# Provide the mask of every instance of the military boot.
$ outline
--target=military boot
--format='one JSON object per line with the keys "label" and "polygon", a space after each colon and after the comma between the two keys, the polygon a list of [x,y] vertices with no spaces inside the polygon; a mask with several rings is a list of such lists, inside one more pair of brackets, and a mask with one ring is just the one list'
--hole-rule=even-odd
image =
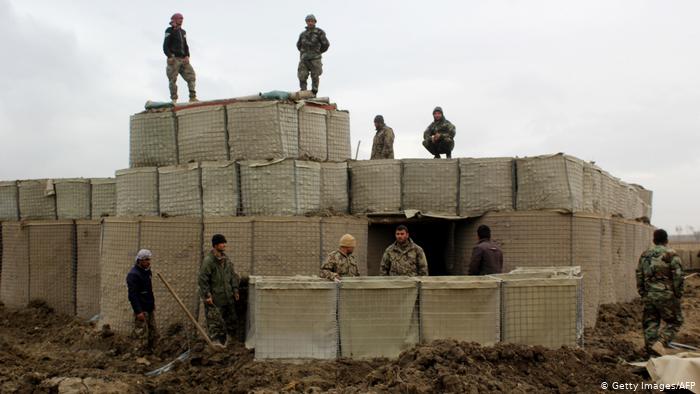
{"label": "military boot", "polygon": [[305,91],[309,90],[307,88],[307,83],[303,81],[300,81],[300,89],[301,91]]}

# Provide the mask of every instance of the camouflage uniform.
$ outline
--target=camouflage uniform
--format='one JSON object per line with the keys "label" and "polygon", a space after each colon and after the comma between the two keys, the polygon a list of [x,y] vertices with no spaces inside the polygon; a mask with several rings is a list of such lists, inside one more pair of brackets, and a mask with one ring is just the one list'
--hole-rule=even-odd
{"label": "camouflage uniform", "polygon": [[176,82],[179,74],[187,82],[188,86],[190,100],[196,100],[196,75],[194,70],[189,61],[190,53],[186,38],[186,33],[184,29],[180,28],[176,29],[171,26],[166,29],[163,50],[168,60],[166,68],[166,73],[169,83],[170,96],[172,100],[177,100],[178,96],[178,90]]}
{"label": "camouflage uniform", "polygon": [[146,350],[153,351],[158,340],[158,335],[154,311],[150,312],[144,312],[145,317],[144,322],[135,318],[134,321],[134,326],[131,335],[131,337],[140,343]]}
{"label": "camouflage uniform", "polygon": [[359,270],[353,255],[345,255],[339,250],[335,250],[328,255],[321,268],[319,276],[330,280],[346,276],[359,276]]}
{"label": "camouflage uniform", "polygon": [[236,317],[234,296],[238,289],[238,279],[235,273],[233,264],[225,253],[212,250],[205,257],[201,266],[198,280],[200,297],[204,300],[211,296],[215,305],[209,305],[204,301],[207,326],[210,338],[225,343],[227,334],[235,339],[235,327]]}
{"label": "camouflage uniform", "polygon": [[386,249],[383,255],[380,267],[380,274],[384,276],[424,276],[428,275],[428,269],[426,257],[422,248],[416,244],[409,238],[405,245],[401,245],[396,241]]}
{"label": "camouflage uniform", "polygon": [[394,159],[393,142],[394,144],[394,133],[392,129],[384,124],[377,130],[373,140],[372,151],[370,159],[372,160],[379,159]]}
{"label": "camouflage uniform", "polygon": [[[683,292],[683,272],[680,259],[674,250],[662,245],[655,245],[643,253],[640,257],[636,272],[637,288],[644,304],[643,319],[643,325],[646,348],[648,352],[652,345],[659,340],[665,345],[672,341],[683,322],[681,307],[681,299]],[[661,319],[666,323],[665,329],[660,330]]]}
{"label": "camouflage uniform", "polygon": [[[438,121],[434,121],[425,129],[423,136],[423,146],[432,154],[437,157],[444,153],[451,157],[451,153],[454,147],[454,139],[456,132],[455,126],[445,118],[443,113],[442,118]],[[437,142],[433,142],[432,135],[439,134],[440,136]],[[438,111],[441,113],[443,112],[438,106],[433,112]]]}
{"label": "camouflage uniform", "polygon": [[300,59],[298,67],[298,78],[300,82],[300,86],[301,90],[307,90],[307,80],[310,73],[312,81],[312,90],[315,94],[318,90],[319,84],[319,78],[322,73],[322,54],[326,52],[329,47],[329,42],[326,37],[325,33],[322,29],[314,27],[312,28],[307,27],[300,35],[296,44],[297,48],[300,52]]}

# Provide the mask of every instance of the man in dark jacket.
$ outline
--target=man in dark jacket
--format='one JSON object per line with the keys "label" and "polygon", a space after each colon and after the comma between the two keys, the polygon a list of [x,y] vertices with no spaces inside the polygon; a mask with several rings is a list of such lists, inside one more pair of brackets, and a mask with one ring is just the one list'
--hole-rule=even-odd
{"label": "man in dark jacket", "polygon": [[177,13],[171,16],[170,27],[166,28],[163,46],[163,51],[167,58],[167,62],[166,73],[169,80],[170,97],[174,104],[178,98],[176,81],[179,74],[188,83],[189,96],[189,102],[197,102],[195,86],[196,82],[196,77],[195,72],[190,63],[190,53],[185,30],[181,27],[184,19],[182,14]]}
{"label": "man in dark jacket", "polygon": [[480,225],[477,230],[479,240],[477,244],[473,249],[468,269],[468,275],[485,275],[501,273],[503,268],[503,254],[499,246],[495,243],[491,241],[491,232],[489,227],[485,225]]}
{"label": "man in dark jacket", "polygon": [[446,154],[446,158],[451,158],[451,153],[454,147],[454,139],[456,132],[455,126],[445,118],[442,108],[438,106],[434,108],[433,113],[434,121],[425,129],[423,137],[423,145],[435,158],[439,159],[441,154]]}
{"label": "man in dark jacket", "polygon": [[235,324],[236,320],[235,301],[239,301],[239,283],[232,262],[225,253],[227,241],[223,235],[215,234],[212,239],[213,248],[205,257],[200,268],[198,281],[200,296],[204,302],[208,333],[211,339],[225,346],[228,336],[235,338]]}
{"label": "man in dark jacket", "polygon": [[135,264],[128,273],[126,279],[128,290],[128,298],[131,304],[134,314],[134,329],[132,333],[133,338],[142,342],[146,340],[146,351],[153,351],[155,345],[158,337],[154,313],[156,308],[154,296],[152,288],[152,273],[150,269],[152,253],[146,249],[140,249],[135,259]]}

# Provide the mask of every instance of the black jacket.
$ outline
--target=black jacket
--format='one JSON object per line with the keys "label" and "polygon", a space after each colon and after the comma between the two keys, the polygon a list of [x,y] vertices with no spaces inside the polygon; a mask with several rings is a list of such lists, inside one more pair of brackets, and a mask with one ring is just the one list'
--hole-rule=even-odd
{"label": "black jacket", "polygon": [[176,57],[189,57],[190,55],[189,49],[186,38],[186,32],[183,28],[177,29],[173,29],[173,27],[168,27],[165,32],[165,37],[163,45],[163,51],[167,57],[175,56]]}
{"label": "black jacket", "polygon": [[149,270],[145,270],[138,265],[134,265],[129,272],[126,279],[128,290],[128,297],[135,315],[143,312],[152,312],[155,308],[155,302],[152,287],[152,272]]}
{"label": "black jacket", "polygon": [[472,254],[468,268],[468,275],[485,275],[501,273],[503,268],[503,253],[499,246],[495,243],[488,239],[481,239],[473,249]]}

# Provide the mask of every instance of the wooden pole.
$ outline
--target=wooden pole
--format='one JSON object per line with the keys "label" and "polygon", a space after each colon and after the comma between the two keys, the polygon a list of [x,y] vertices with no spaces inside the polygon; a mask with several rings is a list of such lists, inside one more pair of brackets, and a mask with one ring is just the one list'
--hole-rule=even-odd
{"label": "wooden pole", "polygon": [[359,154],[359,150],[361,142],[361,140],[358,140],[358,142],[356,150],[355,157],[354,159],[357,160]]}

